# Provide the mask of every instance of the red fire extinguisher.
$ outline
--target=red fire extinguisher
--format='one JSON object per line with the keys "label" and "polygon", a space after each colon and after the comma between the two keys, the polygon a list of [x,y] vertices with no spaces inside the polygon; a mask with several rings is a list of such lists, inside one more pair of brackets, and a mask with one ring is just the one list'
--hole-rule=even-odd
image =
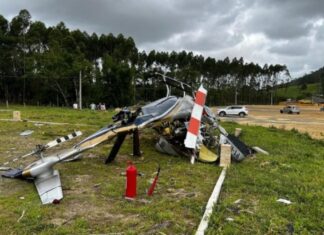
{"label": "red fire extinguisher", "polygon": [[128,199],[134,199],[136,196],[136,186],[137,174],[137,170],[135,166],[130,160],[128,163],[128,166],[126,170],[126,187],[125,198]]}

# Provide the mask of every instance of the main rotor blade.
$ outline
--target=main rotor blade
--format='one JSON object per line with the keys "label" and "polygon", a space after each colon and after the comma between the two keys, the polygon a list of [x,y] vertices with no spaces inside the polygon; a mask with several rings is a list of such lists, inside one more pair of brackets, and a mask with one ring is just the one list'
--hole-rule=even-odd
{"label": "main rotor blade", "polygon": [[82,132],[80,131],[74,131],[74,132],[66,136],[58,138],[55,140],[49,142],[45,145],[45,149],[51,148],[66,141],[68,141],[72,139],[82,135]]}
{"label": "main rotor blade", "polygon": [[40,147],[42,148],[41,149],[37,148],[29,153],[26,154],[22,156],[16,157],[13,159],[8,161],[1,164],[0,165],[1,166],[5,166],[13,162],[26,158],[35,154],[39,152],[39,151],[43,151],[47,149],[51,148],[66,141],[70,140],[83,134],[82,133],[81,131],[74,131],[74,132],[66,136],[58,138],[55,140],[49,142],[45,145]]}

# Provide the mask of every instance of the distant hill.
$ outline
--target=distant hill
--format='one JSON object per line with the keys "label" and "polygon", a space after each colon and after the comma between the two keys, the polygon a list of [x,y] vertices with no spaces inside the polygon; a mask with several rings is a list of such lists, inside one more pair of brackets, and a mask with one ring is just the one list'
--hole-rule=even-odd
{"label": "distant hill", "polygon": [[320,83],[321,76],[322,77],[324,77],[324,67],[320,68],[320,69],[309,74],[307,74],[301,77],[290,82],[290,84],[295,85],[309,84]]}
{"label": "distant hill", "polygon": [[301,99],[311,99],[312,95],[317,94],[319,93],[320,85],[320,83],[312,83],[308,84],[304,84],[296,85],[290,84],[284,87],[280,87],[276,92],[276,96],[278,100],[279,101],[284,101],[288,99],[300,100]]}
{"label": "distant hill", "polygon": [[324,67],[321,68],[309,74],[307,74],[286,84],[281,84],[278,89],[276,93],[277,98],[279,101],[283,101],[290,98],[298,100],[303,99],[311,99],[312,95],[317,95],[323,93],[321,90],[322,90],[321,85],[321,78],[323,78],[324,80]]}

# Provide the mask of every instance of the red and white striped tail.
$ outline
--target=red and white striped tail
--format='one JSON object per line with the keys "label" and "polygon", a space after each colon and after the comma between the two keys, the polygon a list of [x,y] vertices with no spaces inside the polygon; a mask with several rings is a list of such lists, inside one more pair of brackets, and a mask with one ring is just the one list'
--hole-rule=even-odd
{"label": "red and white striped tail", "polygon": [[195,103],[191,114],[191,119],[190,119],[187,133],[186,138],[184,143],[187,148],[190,148],[195,149],[197,140],[199,134],[201,118],[202,117],[203,109],[206,99],[207,94],[207,90],[203,88],[202,84],[196,93]]}

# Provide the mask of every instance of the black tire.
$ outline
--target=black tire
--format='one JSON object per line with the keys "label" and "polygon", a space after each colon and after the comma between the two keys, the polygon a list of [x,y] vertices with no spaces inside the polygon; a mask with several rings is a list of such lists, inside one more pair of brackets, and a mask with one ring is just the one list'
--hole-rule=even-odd
{"label": "black tire", "polygon": [[223,117],[226,116],[226,113],[223,111],[219,113],[219,116]]}
{"label": "black tire", "polygon": [[301,112],[297,112],[298,116],[300,113]]}
{"label": "black tire", "polygon": [[243,118],[243,116],[244,118],[246,114],[244,112],[240,112],[239,115],[239,116]]}
{"label": "black tire", "polygon": [[283,112],[283,110],[280,110],[281,115]]}

